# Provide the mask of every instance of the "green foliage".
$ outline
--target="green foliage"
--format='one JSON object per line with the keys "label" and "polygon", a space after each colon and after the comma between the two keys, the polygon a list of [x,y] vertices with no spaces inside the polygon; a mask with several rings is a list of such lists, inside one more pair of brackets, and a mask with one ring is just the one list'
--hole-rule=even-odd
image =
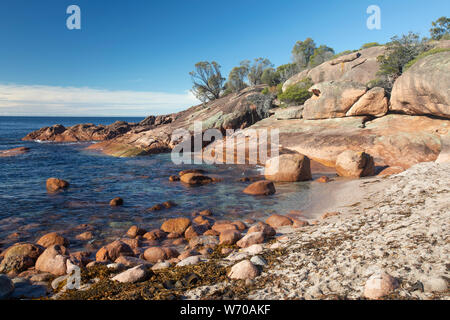
{"label": "green foliage", "polygon": [[227,84],[226,85],[226,90],[228,90],[232,92],[238,92],[248,86],[245,82],[245,79],[249,73],[249,69],[247,65],[243,65],[242,62],[239,67],[234,67],[231,71],[229,75]]}
{"label": "green foliage", "polygon": [[309,67],[311,68],[319,65],[326,61],[330,60],[334,55],[335,53],[333,49],[325,45],[321,45],[321,46],[315,49],[313,54],[310,59],[309,63]]}
{"label": "green foliage", "polygon": [[269,59],[259,58],[254,59],[254,60],[252,64],[248,60],[241,62],[241,66],[246,66],[248,69],[248,78],[250,85],[258,85],[263,83],[262,80],[262,76],[265,70],[271,68],[273,68],[273,66]]}
{"label": "green foliage", "polygon": [[333,49],[324,45],[316,47],[315,41],[308,37],[305,41],[297,41],[292,50],[293,60],[297,67],[299,72],[305,69],[314,67],[326,61],[331,59],[335,53]]}
{"label": "green foliage", "polygon": [[310,78],[306,78],[298,83],[287,88],[285,92],[283,92],[278,95],[278,99],[283,102],[289,104],[302,105],[308,99],[313,95],[308,90],[313,84]]}
{"label": "green foliage", "polygon": [[280,81],[280,82],[284,82],[291,77],[299,72],[299,68],[298,68],[297,64],[293,63],[288,63],[290,64],[279,65],[281,66],[277,67],[276,71],[278,74]]}
{"label": "green foliage", "polygon": [[280,75],[279,75],[274,68],[269,68],[265,70],[264,71],[261,77],[261,82],[270,86],[274,86],[280,83]]}
{"label": "green foliage", "polygon": [[377,42],[368,42],[370,43],[363,44],[361,47],[361,49],[365,49],[378,46],[382,46]]}
{"label": "green foliage", "polygon": [[316,48],[316,45],[313,39],[309,38],[305,39],[307,40],[301,41],[297,41],[292,50],[293,61],[294,61],[300,70],[303,70],[307,68],[311,57],[312,57]]}
{"label": "green foliage", "polygon": [[450,48],[435,48],[430,50],[429,50],[422,53],[417,56],[417,57],[410,61],[404,66],[403,70],[405,71],[408,69],[419,60],[423,58],[437,53],[450,51]]}
{"label": "green foliage", "polygon": [[449,39],[450,29],[450,19],[444,16],[431,23],[432,24],[432,28],[430,30],[430,34],[433,40],[440,40],[444,37],[446,38],[444,39]]}
{"label": "green foliage", "polygon": [[195,64],[195,70],[189,73],[193,82],[193,86],[192,91],[197,98],[203,102],[204,102],[220,98],[221,93],[223,88],[223,84],[225,80],[222,76],[220,70],[221,66],[215,61],[210,62],[206,61],[202,61]]}
{"label": "green foliage", "polygon": [[422,38],[420,39],[419,35],[411,32],[407,35],[400,37],[396,36],[391,39],[392,41],[386,44],[386,51],[385,55],[379,56],[378,61],[380,64],[380,70],[377,75],[381,76],[380,80],[385,86],[386,91],[390,92],[395,81],[404,71],[404,68],[409,62],[428,49],[428,47]]}

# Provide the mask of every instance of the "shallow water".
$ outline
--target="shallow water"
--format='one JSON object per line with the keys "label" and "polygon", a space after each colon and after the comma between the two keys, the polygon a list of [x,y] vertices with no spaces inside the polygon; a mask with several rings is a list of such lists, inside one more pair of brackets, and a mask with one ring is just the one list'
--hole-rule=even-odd
{"label": "shallow water", "polygon": [[[160,226],[164,219],[181,215],[190,217],[193,211],[212,209],[215,217],[232,220],[249,218],[260,219],[274,213],[286,214],[292,210],[301,210],[310,206],[313,195],[320,191],[318,184],[309,182],[281,184],[276,185],[277,193],[269,197],[256,197],[245,195],[242,191],[248,183],[236,181],[243,176],[252,176],[258,174],[257,169],[243,166],[223,166],[198,165],[194,168],[207,169],[208,175],[222,178],[222,182],[199,187],[188,187],[176,182],[168,182],[168,176],[177,174],[180,170],[195,167],[189,165],[174,165],[170,159],[170,154],[165,154],[134,158],[115,158],[84,150],[90,143],[48,143],[24,142],[20,139],[33,130],[58,123],[67,126],[79,123],[110,124],[117,120],[136,122],[142,120],[138,118],[72,118],[0,117],[0,150],[23,146],[31,148],[30,152],[21,156],[0,159],[0,246],[4,247],[18,241],[34,241],[47,232],[56,231],[63,232],[71,241],[71,247],[82,247],[83,243],[75,241],[74,236],[81,232],[75,228],[82,224],[91,224],[97,231],[94,242],[96,246],[124,234],[130,225],[137,224],[149,230]],[[68,191],[54,195],[46,193],[45,181],[50,177],[58,177],[69,181],[71,185]],[[179,205],[173,208],[159,211],[147,212],[147,208],[170,199]],[[125,202],[124,207],[111,208],[108,203],[113,197],[121,196]],[[17,236],[10,236],[17,231]]]}

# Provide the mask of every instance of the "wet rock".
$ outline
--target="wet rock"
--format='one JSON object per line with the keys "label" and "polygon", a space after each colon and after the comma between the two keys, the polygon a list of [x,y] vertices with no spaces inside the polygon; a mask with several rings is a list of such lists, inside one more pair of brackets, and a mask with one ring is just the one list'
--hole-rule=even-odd
{"label": "wet rock", "polygon": [[0,274],[0,300],[8,299],[10,297],[14,290],[14,285],[12,281],[6,275]]}
{"label": "wet rock", "polygon": [[53,193],[57,192],[61,190],[66,189],[69,187],[69,183],[67,181],[57,178],[48,178],[46,182],[46,187],[48,192]]}
{"label": "wet rock", "polygon": [[47,248],[53,245],[58,245],[67,247],[69,244],[69,240],[59,234],[55,232],[54,232],[43,235],[37,242],[37,244],[43,247]]}
{"label": "wet rock", "polygon": [[178,257],[179,255],[178,251],[177,250],[173,248],[161,247],[152,247],[145,250],[144,255],[145,260],[146,260],[152,263],[156,263],[162,261],[167,260]]}
{"label": "wet rock", "polygon": [[35,265],[36,260],[43,251],[43,247],[29,243],[18,243],[8,248],[3,254],[3,259],[0,265],[0,273],[4,273],[13,272],[18,273],[27,269]]}
{"label": "wet rock", "polygon": [[145,281],[148,277],[149,276],[149,272],[147,268],[143,265],[139,265],[134,267],[119,274],[112,278],[113,281],[117,281],[123,283],[133,283]]}
{"label": "wet rock", "polygon": [[242,237],[240,232],[235,230],[226,230],[220,233],[219,242],[220,245],[233,245],[238,241],[242,238],[240,237]]}
{"label": "wet rock", "polygon": [[397,280],[388,274],[384,272],[377,272],[370,277],[366,282],[364,289],[364,296],[369,299],[378,299],[389,294],[395,290],[398,286]]}
{"label": "wet rock", "polygon": [[347,150],[338,155],[336,162],[336,169],[337,173],[341,176],[348,177],[358,177],[373,176],[375,173],[375,169],[373,157],[368,154],[364,152],[359,152],[351,150]]}
{"label": "wet rock", "polygon": [[150,211],[159,211],[163,209],[164,208],[161,204],[157,204],[153,206],[150,208],[146,210]]}
{"label": "wet rock", "polygon": [[112,199],[109,204],[113,207],[118,206],[122,206],[124,204],[124,200],[122,198],[118,197],[117,197],[113,199]]}
{"label": "wet rock", "polygon": [[121,272],[125,270],[126,268],[126,266],[120,263],[110,263],[106,265],[107,268],[114,272]]}
{"label": "wet rock", "polygon": [[131,256],[135,255],[131,247],[122,241],[117,240],[99,249],[96,254],[96,260],[99,261],[114,261],[120,256]]}
{"label": "wet rock", "polygon": [[274,194],[276,191],[274,184],[270,181],[264,180],[263,181],[259,181],[251,184],[244,189],[243,192],[250,195],[264,195],[266,196]]}
{"label": "wet rock", "polygon": [[270,158],[266,163],[264,171],[265,177],[268,180],[280,182],[287,182],[306,181],[312,179],[311,173],[310,162],[309,158],[303,155],[299,154],[284,154],[277,157]]}
{"label": "wet rock", "polygon": [[121,241],[129,246],[133,251],[141,246],[141,240],[140,242],[139,238],[130,239],[128,238],[124,238],[119,241]]}
{"label": "wet rock", "polygon": [[178,233],[183,234],[186,230],[191,224],[191,221],[187,218],[181,217],[179,218],[169,219],[162,224],[161,229],[165,232],[170,233],[174,232]]}
{"label": "wet rock", "polygon": [[180,177],[180,181],[186,184],[193,186],[195,186],[207,184],[213,182],[213,179],[207,176],[201,174],[193,173],[186,173]]}
{"label": "wet rock", "polygon": [[69,256],[70,260],[74,263],[79,266],[85,266],[93,260],[90,257],[90,253],[86,251],[77,251],[75,252],[71,252]]}
{"label": "wet rock", "polygon": [[127,236],[129,236],[131,238],[135,238],[137,236],[142,236],[147,233],[147,231],[135,225],[134,225],[130,227],[127,232]]}
{"label": "wet rock", "polygon": [[47,296],[47,285],[44,283],[33,283],[28,280],[16,278],[17,279],[13,279],[15,289],[10,298],[17,299],[35,299]]}
{"label": "wet rock", "polygon": [[144,234],[143,237],[144,239],[151,240],[158,240],[166,238],[167,234],[161,230],[160,229],[156,229],[154,230],[153,230]]}
{"label": "wet rock", "polygon": [[177,205],[175,202],[168,200],[170,201],[166,201],[162,203],[162,206],[167,209],[174,207],[178,206]]}
{"label": "wet rock", "polygon": [[199,169],[188,169],[186,170],[180,171],[179,174],[180,177],[186,174],[205,174],[206,172],[205,170]]}
{"label": "wet rock", "polygon": [[199,212],[199,215],[202,216],[212,216],[212,211],[208,209],[204,210],[203,210]]}
{"label": "wet rock", "polygon": [[207,236],[218,236],[221,234],[218,231],[210,229],[211,230],[208,230],[202,235]]}
{"label": "wet rock", "polygon": [[292,226],[295,228],[298,228],[308,226],[309,224],[308,222],[303,220],[292,218],[291,218],[293,222]]}
{"label": "wet rock", "polygon": [[43,272],[47,272],[57,276],[65,275],[67,270],[66,262],[67,260],[67,250],[63,247],[59,245],[52,245],[45,250],[39,257],[36,262],[35,267],[37,271]]}
{"label": "wet rock", "polygon": [[216,236],[204,236],[206,235],[198,237],[193,238],[189,241],[189,245],[192,249],[193,248],[200,246],[217,246],[219,243],[218,237]]}
{"label": "wet rock", "polygon": [[243,280],[248,279],[252,279],[256,278],[259,274],[259,271],[255,265],[251,262],[247,260],[245,260],[238,263],[232,267],[230,273],[227,275],[232,279],[241,279]]}
{"label": "wet rock", "polygon": [[82,241],[88,241],[93,239],[94,238],[94,234],[91,232],[89,231],[85,231],[87,232],[84,232],[76,236],[76,239]]}
{"label": "wet rock", "polygon": [[228,230],[238,230],[238,228],[236,224],[231,223],[227,221],[216,221],[214,225],[212,226],[212,230],[216,231],[220,233],[221,233]]}
{"label": "wet rock", "polygon": [[236,243],[236,245],[242,248],[245,248],[255,244],[259,244],[264,242],[265,238],[263,232],[254,232],[252,233],[247,233],[247,235],[246,235]]}
{"label": "wet rock", "polygon": [[232,224],[236,226],[239,231],[243,231],[247,229],[247,225],[241,221],[233,221]]}
{"label": "wet rock", "polygon": [[173,175],[169,177],[169,181],[172,182],[180,181],[180,177],[175,175]]}
{"label": "wet rock", "polygon": [[253,226],[250,227],[247,233],[248,234],[256,232],[262,232],[265,238],[269,238],[275,236],[276,232],[274,228],[265,223],[261,222],[259,222]]}
{"label": "wet rock", "polygon": [[275,214],[274,214],[270,216],[266,221],[267,224],[274,228],[279,228],[279,227],[292,225],[293,223],[292,219],[286,216]]}

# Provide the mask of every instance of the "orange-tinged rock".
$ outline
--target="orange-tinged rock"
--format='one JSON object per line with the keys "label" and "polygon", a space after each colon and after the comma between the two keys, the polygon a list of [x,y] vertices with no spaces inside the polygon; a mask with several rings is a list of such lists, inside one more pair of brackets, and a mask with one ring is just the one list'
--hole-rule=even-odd
{"label": "orange-tinged rock", "polygon": [[284,226],[292,225],[293,223],[292,219],[286,216],[278,215],[279,214],[274,214],[270,216],[266,221],[267,224],[274,228],[276,228]]}
{"label": "orange-tinged rock", "polygon": [[251,184],[244,189],[243,192],[250,195],[264,195],[266,196],[274,194],[276,191],[274,184],[270,181],[264,180],[263,181],[259,181]]}
{"label": "orange-tinged rock", "polygon": [[69,183],[67,181],[57,178],[49,178],[48,180],[47,178],[46,185],[47,191],[53,193],[61,190],[66,189],[69,187]]}
{"label": "orange-tinged rock", "polygon": [[191,224],[191,223],[190,219],[182,217],[178,218],[169,219],[162,224],[161,228],[164,232],[171,233],[175,232],[178,233],[183,234],[186,230]]}
{"label": "orange-tinged rock", "polygon": [[67,247],[69,244],[69,240],[55,232],[54,232],[43,235],[37,242],[37,244],[43,247],[47,248],[53,245],[58,245]]}

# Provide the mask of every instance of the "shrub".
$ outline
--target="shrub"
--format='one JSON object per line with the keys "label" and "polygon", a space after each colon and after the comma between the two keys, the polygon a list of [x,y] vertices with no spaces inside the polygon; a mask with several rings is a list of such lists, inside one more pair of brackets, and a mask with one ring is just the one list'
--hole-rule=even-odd
{"label": "shrub", "polygon": [[361,47],[361,49],[365,49],[378,46],[382,46],[377,42],[368,42],[370,43],[363,44]]}
{"label": "shrub", "polygon": [[430,50],[429,50],[422,53],[417,56],[417,57],[410,61],[404,66],[403,71],[405,71],[408,69],[419,60],[423,58],[437,53],[450,51],[450,48],[435,48]]}
{"label": "shrub", "polygon": [[313,95],[308,90],[313,84],[310,78],[305,78],[297,84],[290,86],[285,91],[278,95],[278,99],[283,102],[291,105],[293,104],[297,105],[301,105]]}

